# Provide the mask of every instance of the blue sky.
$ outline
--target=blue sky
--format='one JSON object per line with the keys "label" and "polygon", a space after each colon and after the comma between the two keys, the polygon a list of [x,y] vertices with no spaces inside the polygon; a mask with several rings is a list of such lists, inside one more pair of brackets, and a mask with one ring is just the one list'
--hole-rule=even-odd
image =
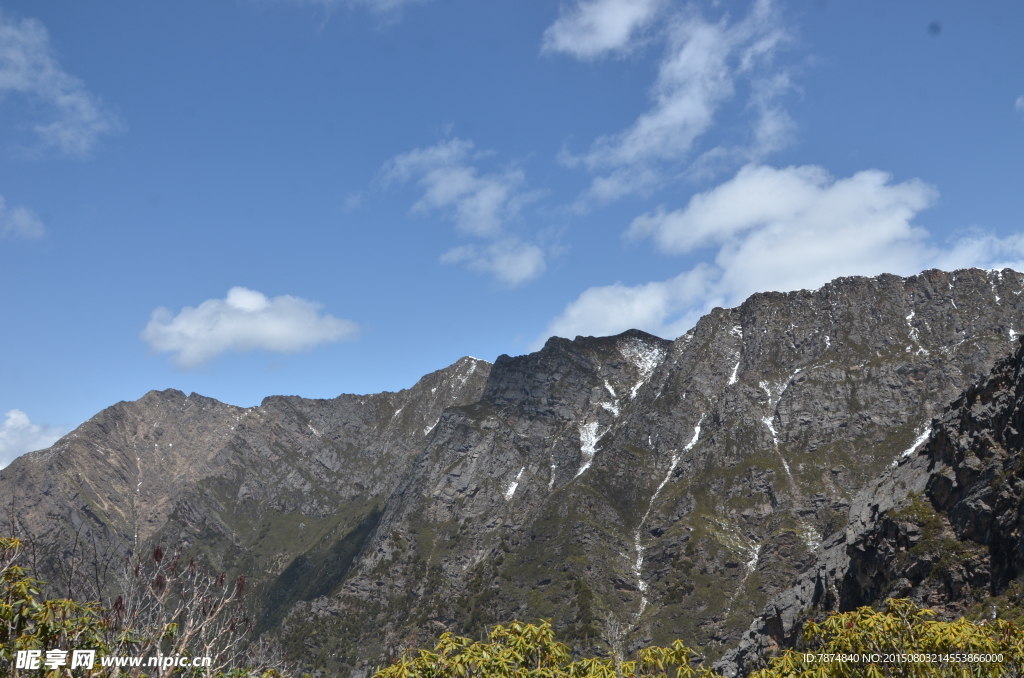
{"label": "blue sky", "polygon": [[107,405],[171,386],[247,407],[274,393],[322,397],[402,388],[467,354],[486,359],[535,350],[549,335],[612,334],[634,326],[672,338],[715,305],[734,305],[754,291],[813,288],[839,275],[912,274],[928,267],[1024,266],[1020,188],[1024,171],[1024,6],[1016,2],[676,2],[672,0],[569,0],[558,2],[439,0],[180,0],[161,3],[0,0],[0,462],[49,443]]}

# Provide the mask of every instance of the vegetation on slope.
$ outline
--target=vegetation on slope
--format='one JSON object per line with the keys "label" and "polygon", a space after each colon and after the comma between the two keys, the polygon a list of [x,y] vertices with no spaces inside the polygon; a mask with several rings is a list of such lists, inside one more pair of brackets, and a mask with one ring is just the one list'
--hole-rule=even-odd
{"label": "vegetation on slope", "polygon": [[809,621],[804,628],[805,647],[789,650],[773,660],[768,668],[751,674],[750,678],[797,678],[980,677],[1020,676],[1024,671],[1024,631],[1011,621],[1000,619],[973,622],[963,618],[952,622],[936,621],[932,611],[920,608],[908,599],[888,599],[880,612],[866,606],[850,612],[832,615],[822,622]]}
{"label": "vegetation on slope", "polygon": [[[107,678],[173,675],[215,678],[282,678],[285,665],[262,645],[248,642],[252,626],[242,603],[245,579],[206,574],[192,561],[186,565],[176,556],[168,558],[157,546],[148,562],[127,562],[123,592],[109,609],[95,602],[42,598],[42,583],[16,562],[21,544],[18,539],[0,538],[0,676],[90,677]],[[800,647],[786,651],[749,678],[1011,677],[1024,674],[1024,631],[1008,619],[936,621],[933,613],[907,600],[889,599],[879,611],[868,607],[807,623]],[[485,642],[444,633],[433,649],[406,653],[375,673],[373,678],[710,678],[717,675],[703,663],[705,658],[677,641],[669,647],[647,647],[628,660],[617,639],[609,639],[613,650],[605,657],[573,658],[568,646],[556,640],[550,620],[534,625],[517,622],[492,627]],[[172,657],[212,657],[209,667],[156,666],[112,666],[72,667],[68,656],[60,664],[44,664],[53,651],[94,650],[97,656]],[[16,666],[18,651],[36,650],[41,660],[38,669]]]}
{"label": "vegetation on slope", "polygon": [[700,678],[716,676],[710,669],[692,667],[690,660],[696,654],[678,641],[668,648],[649,647],[640,651],[636,660],[624,660],[614,653],[609,657],[572,660],[568,646],[555,640],[555,635],[549,620],[536,625],[514,622],[506,626],[496,625],[488,635],[488,642],[477,641],[447,633],[443,634],[433,651],[421,650],[416,653],[406,653],[391,665],[376,672],[373,678],[589,678],[667,678],[669,671],[677,678]]}
{"label": "vegetation on slope", "polygon": [[[888,600],[882,612],[865,607],[852,612],[832,615],[823,622],[809,622],[805,630],[805,645],[773,659],[769,667],[754,673],[748,678],[810,678],[967,677],[990,678],[1019,676],[1024,668],[1024,632],[1008,620],[975,623],[964,619],[954,622],[935,621],[930,610],[921,609],[909,600]],[[514,622],[507,626],[495,626],[485,643],[445,633],[433,649],[407,653],[388,667],[378,670],[374,678],[708,678],[718,675],[706,667],[694,666],[690,660],[703,658],[677,640],[671,647],[650,647],[640,650],[635,660],[625,660],[613,652],[606,657],[573,660],[567,646],[556,641],[550,622],[533,625]]]}

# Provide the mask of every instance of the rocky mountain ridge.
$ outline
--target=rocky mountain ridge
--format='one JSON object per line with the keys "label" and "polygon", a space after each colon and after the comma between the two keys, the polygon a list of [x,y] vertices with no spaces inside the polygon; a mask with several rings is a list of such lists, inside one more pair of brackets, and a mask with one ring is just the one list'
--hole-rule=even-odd
{"label": "rocky mountain ridge", "polygon": [[426,377],[406,392],[320,401],[275,397],[248,411],[183,393],[157,393],[108,409],[48,450],[25,456],[0,473],[0,495],[14,500],[27,528],[42,529],[54,518],[69,529],[104,535],[129,550],[151,540],[181,546],[227,569],[254,573],[264,630],[281,636],[289,652],[315,670],[365,675],[380,658],[428,641],[443,630],[474,634],[491,622],[548,616],[580,652],[683,639],[715,659],[742,638],[758,657],[775,635],[748,630],[752,619],[835,546],[829,536],[845,525],[858,492],[927,438],[928,425],[961,391],[985,376],[1024,329],[1024,276],[1014,271],[927,271],[914,277],[841,278],[814,291],[756,294],[735,309],[714,309],[685,335],[671,342],[636,331],[603,338],[552,339],[537,353],[485,362],[466,359]]}
{"label": "rocky mountain ridge", "polygon": [[780,648],[795,646],[804,619],[831,611],[847,611],[863,605],[879,604],[887,598],[908,597],[920,606],[936,610],[942,619],[1010,617],[1020,621],[1024,610],[1024,588],[1019,580],[1024,572],[1024,410],[1024,346],[1018,338],[1016,351],[996,364],[989,376],[967,388],[932,424],[921,446],[900,457],[876,482],[863,489],[852,503],[849,525],[826,540],[815,562],[792,587],[771,601],[735,648],[715,666],[726,676],[743,675],[763,664],[765,658]]}
{"label": "rocky mountain ridge", "polygon": [[115,550],[132,552],[174,530],[173,542],[195,547],[219,567],[253,567],[259,556],[237,565],[234,559],[257,548],[261,532],[274,532],[278,540],[266,548],[263,555],[278,560],[307,551],[323,534],[360,520],[370,510],[368,498],[388,494],[399,483],[420,446],[447,407],[477,400],[489,373],[490,363],[465,357],[452,366],[426,376],[407,391],[362,396],[343,395],[331,400],[312,400],[289,396],[271,396],[254,408],[234,407],[200,395],[171,390],[150,392],[137,401],[119,403],[98,414],[48,449],[25,455],[0,472],[6,529],[44,536],[54,531],[101,531],[103,544],[116,544]]}

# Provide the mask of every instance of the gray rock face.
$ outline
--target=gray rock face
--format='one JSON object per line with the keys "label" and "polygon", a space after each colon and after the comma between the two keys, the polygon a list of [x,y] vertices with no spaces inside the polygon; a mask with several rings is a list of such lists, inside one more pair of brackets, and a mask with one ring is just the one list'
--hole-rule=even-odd
{"label": "gray rock face", "polygon": [[[271,396],[256,408],[238,408],[198,395],[171,390],[148,393],[138,401],[118,403],[100,413],[48,449],[25,455],[0,472],[0,494],[5,508],[0,531],[32,535],[42,543],[66,548],[73,532],[89,544],[95,531],[107,551],[133,553],[151,541],[178,543],[194,550],[218,567],[280,572],[292,559],[312,549],[331,534],[356,527],[373,510],[374,500],[391,492],[409,470],[429,431],[447,407],[479,399],[491,365],[466,357],[450,367],[423,377],[411,390],[367,396],[344,395],[330,401]],[[43,561],[43,575],[51,579],[59,575]]]}
{"label": "gray rock face", "polygon": [[891,556],[902,549],[900,544],[894,549],[871,547],[882,536],[894,539],[906,535],[906,529],[893,531],[887,519],[891,512],[925,490],[936,468],[925,449],[897,459],[895,468],[886,470],[877,481],[860,491],[851,504],[847,526],[824,540],[813,564],[798,576],[794,584],[774,597],[741,637],[737,646],[729,651],[713,666],[727,678],[748,673],[764,666],[767,659],[779,651],[795,646],[804,623],[809,617],[832,611],[842,611],[881,601],[880,591],[869,597],[856,590],[868,570],[873,578],[882,551],[892,550]]}
{"label": "gray rock face", "polygon": [[[361,627],[386,628],[386,633],[337,649],[351,657],[394,653],[445,628],[472,633],[485,623],[516,617],[554,617],[580,649],[599,650],[608,614],[632,627],[631,646],[681,638],[714,656],[739,639],[750,620],[812,564],[821,539],[846,523],[853,495],[911,446],[942,407],[1011,348],[1011,333],[1021,323],[1018,273],[955,272],[929,272],[913,278],[842,279],[813,292],[755,295],[737,309],[717,309],[671,345],[634,333],[607,339],[553,340],[537,355],[497,360],[481,401],[456,413],[421,455],[399,502],[390,503],[364,558],[341,591],[308,609],[328,618],[359,619]],[[622,343],[634,342],[629,352],[656,365],[646,379],[633,376]],[[394,620],[396,601],[412,624]],[[304,634],[311,628],[304,622],[291,628]]]}
{"label": "gray rock face", "polygon": [[[943,407],[1011,350],[1016,332],[1024,332],[1024,275],[1014,272],[965,271],[839,279],[815,291],[757,294],[735,309],[716,309],[672,343],[637,331],[607,338],[552,339],[535,355],[497,358],[493,366],[465,359],[398,394],[343,396],[329,402],[273,397],[249,411],[182,394],[156,394],[106,411],[49,450],[31,454],[0,473],[2,497],[18,488],[20,507],[39,524],[48,512],[91,530],[106,530],[134,549],[135,538],[180,544],[226,567],[255,573],[267,631],[280,634],[290,652],[314,669],[363,675],[380,658],[428,641],[444,629],[474,635],[491,622],[553,617],[561,635],[581,651],[605,651],[611,625],[626,627],[628,648],[680,638],[715,659],[742,638],[746,649],[733,668],[791,640],[809,600],[840,600],[847,580],[847,549],[870,531],[900,493],[923,482],[916,456],[907,456],[880,485],[874,481],[922,437]],[[137,466],[168,463],[162,486],[149,489]],[[847,523],[851,511],[860,522],[833,537]],[[965,517],[978,531],[992,528]],[[118,454],[112,463],[99,447]],[[771,600],[772,614],[758,617]]]}
{"label": "gray rock face", "polygon": [[1019,615],[1022,592],[1016,582],[1024,572],[1024,477],[1024,348],[1017,340],[1017,351],[997,363],[992,372],[953,401],[931,424],[926,442],[861,492],[852,503],[849,526],[827,539],[813,566],[800,576],[795,585],[772,600],[735,647],[715,667],[726,676],[743,675],[763,665],[765,658],[781,648],[792,647],[807,617],[835,610],[843,611],[883,602],[888,597],[907,597],[948,619],[995,614]]}

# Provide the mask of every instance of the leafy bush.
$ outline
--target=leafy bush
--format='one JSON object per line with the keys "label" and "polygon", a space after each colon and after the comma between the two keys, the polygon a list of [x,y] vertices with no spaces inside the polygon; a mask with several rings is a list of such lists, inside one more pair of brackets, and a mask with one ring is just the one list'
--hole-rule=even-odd
{"label": "leafy bush", "polygon": [[768,668],[751,674],[750,678],[798,678],[981,677],[988,678],[1020,676],[1024,670],[1024,632],[1011,622],[999,619],[977,623],[963,619],[952,622],[935,621],[933,611],[920,608],[907,599],[889,599],[881,612],[865,606],[854,611],[830,616],[823,622],[808,622],[804,629],[806,648],[791,650],[772,660]]}
{"label": "leafy bush", "polygon": [[702,678],[716,676],[710,669],[692,667],[689,660],[695,654],[678,640],[671,648],[649,647],[640,651],[638,660],[624,661],[614,655],[609,658],[589,658],[571,662],[568,646],[557,641],[549,620],[536,625],[514,622],[507,626],[497,625],[489,634],[489,642],[480,642],[446,633],[442,635],[433,652],[422,650],[414,654],[406,653],[391,665],[376,672],[372,678],[669,678],[670,669],[674,668],[671,678]]}
{"label": "leafy bush", "polygon": [[[772,660],[769,667],[751,674],[748,678],[850,678],[927,677],[988,678],[1021,676],[1024,671],[1024,632],[1007,620],[976,623],[964,619],[954,622],[935,621],[932,611],[919,608],[909,600],[887,600],[884,612],[865,607],[852,612],[832,615],[823,622],[810,621],[805,628],[805,648],[790,650]],[[568,647],[556,641],[549,621],[536,625],[517,623],[493,628],[486,643],[444,633],[434,650],[406,653],[387,668],[379,669],[372,678],[708,678],[718,675],[707,668],[695,668],[690,662],[694,653],[677,640],[670,648],[650,647],[639,651],[637,660],[625,661],[616,656],[571,661]]]}
{"label": "leafy bush", "polygon": [[20,546],[19,540],[0,537],[0,675],[3,675],[8,666],[14,667],[14,657],[17,650],[73,647],[79,649],[105,649],[105,629],[101,608],[95,603],[82,604],[68,599],[37,600],[43,583],[31,577],[28,571],[15,562]]}

